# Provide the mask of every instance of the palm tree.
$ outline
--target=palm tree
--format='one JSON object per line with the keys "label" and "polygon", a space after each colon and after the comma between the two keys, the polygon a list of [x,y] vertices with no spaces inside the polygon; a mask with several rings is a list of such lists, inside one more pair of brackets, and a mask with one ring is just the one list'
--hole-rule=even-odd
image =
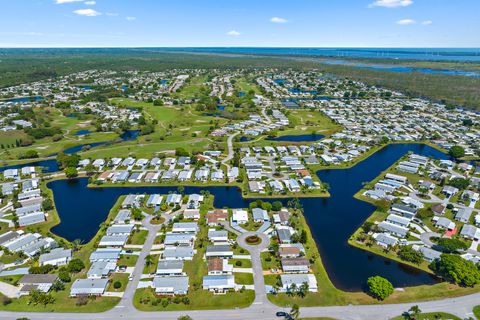
{"label": "palm tree", "polygon": [[149,256],[148,254],[145,258],[145,263],[148,267],[149,266],[153,264],[153,256],[149,254]]}
{"label": "palm tree", "polygon": [[421,312],[420,307],[419,309],[418,305],[415,305],[411,307],[408,311],[408,312],[410,315],[411,319],[416,319],[416,318]]}
{"label": "palm tree", "polygon": [[80,239],[76,239],[72,241],[73,251],[78,251],[79,249],[80,244],[81,246],[81,241]]}
{"label": "palm tree", "polygon": [[300,314],[299,307],[297,304],[294,304],[291,309],[290,312],[291,317],[294,319],[298,319]]}

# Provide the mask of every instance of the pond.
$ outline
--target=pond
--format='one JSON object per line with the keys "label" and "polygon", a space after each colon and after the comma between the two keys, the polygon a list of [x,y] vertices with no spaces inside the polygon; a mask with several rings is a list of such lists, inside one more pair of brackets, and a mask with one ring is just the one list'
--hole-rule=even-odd
{"label": "pond", "polygon": [[[361,189],[363,183],[371,180],[409,151],[441,159],[448,158],[445,154],[428,146],[416,144],[397,144],[388,146],[351,168],[324,170],[317,172],[320,179],[330,185],[331,198],[299,198],[304,208],[305,216],[318,246],[321,258],[332,281],[338,288],[349,291],[361,290],[369,276],[378,275],[388,278],[397,287],[436,283],[437,280],[429,274],[363,251],[348,245],[347,240],[375,209],[371,204],[354,199],[353,195]],[[51,230],[68,240],[81,239],[85,242],[89,241],[98,230],[98,226],[105,220],[110,210],[119,196],[131,193],[165,193],[177,191],[177,187],[121,187],[87,188],[88,179],[60,180],[48,183],[54,194],[56,206],[62,222]],[[215,196],[214,206],[219,208],[226,207],[234,208],[247,207],[253,199],[243,199],[239,188],[226,186],[224,187],[185,187],[184,193],[198,193],[202,190],[207,190]],[[282,199],[283,204],[290,199]]]}
{"label": "pond", "polygon": [[42,96],[32,96],[30,97],[21,97],[8,99],[0,100],[0,102],[10,102],[14,103],[23,102],[40,101],[44,99]]}
{"label": "pond", "polygon": [[276,141],[293,142],[311,142],[320,140],[324,138],[326,136],[319,134],[305,134],[303,135],[288,135],[272,138],[269,137],[264,140]]}
{"label": "pond", "polygon": [[77,130],[79,131],[75,132],[75,135],[79,135],[78,136],[90,134],[92,132],[89,130],[85,130],[85,129],[83,130]]}

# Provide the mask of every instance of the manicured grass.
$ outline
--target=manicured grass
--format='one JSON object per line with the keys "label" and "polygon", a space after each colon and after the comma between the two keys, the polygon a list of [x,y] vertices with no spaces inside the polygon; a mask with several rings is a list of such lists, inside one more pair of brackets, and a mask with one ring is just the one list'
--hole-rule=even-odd
{"label": "manicured grass", "polygon": [[[234,267],[239,268],[251,268],[252,266],[251,260],[245,259],[230,259],[229,262],[230,265],[231,263]],[[237,261],[238,261],[242,264],[240,265],[236,265]]]}
{"label": "manicured grass", "polygon": [[[110,282],[107,291],[112,292],[122,292],[125,290],[128,283],[129,274],[127,273],[113,273],[110,277]],[[114,288],[114,283],[117,282],[117,281],[121,283],[121,287],[117,289]]]}
{"label": "manicured grass", "polygon": [[[434,313],[422,313],[416,316],[416,320],[439,320],[437,319],[446,320],[460,320],[462,319],[452,314],[441,312],[436,312]],[[399,316],[392,319],[390,320],[403,320],[406,318],[403,316]]]}
{"label": "manicured grass", "polygon": [[124,265],[128,267],[133,267],[135,266],[138,259],[138,256],[136,255],[121,255],[120,259],[118,261],[117,265],[122,266],[120,265]]}
{"label": "manicured grass", "polygon": [[18,281],[19,280],[24,276],[22,275],[11,275],[9,276],[4,276],[0,277],[0,281],[3,282],[14,285],[16,285]]}
{"label": "manicured grass", "polygon": [[[34,305],[29,303],[30,298],[28,296],[24,296],[17,299],[12,299],[10,304],[2,304],[2,311],[31,312],[71,312],[94,313],[104,312],[114,307],[121,299],[117,297],[106,297],[94,298],[88,299],[87,305],[80,306],[76,305],[78,298],[71,298],[69,295],[71,284],[69,284],[64,291],[50,293],[55,299],[55,304],[49,304],[45,306],[41,304]],[[5,301],[6,297],[0,295],[0,300]]]}
{"label": "manicured grass", "polygon": [[4,264],[8,264],[16,262],[14,261],[22,260],[26,257],[25,255],[23,259],[22,256],[22,255],[18,252],[10,252],[9,254],[5,254],[5,252],[0,258],[0,262]]}
{"label": "manicured grass", "polygon": [[478,305],[473,308],[473,312],[476,318],[479,319],[480,319],[480,305]]}
{"label": "manicured grass", "polygon": [[160,257],[160,255],[151,255],[152,257],[152,262],[150,265],[146,265],[145,263],[145,266],[143,270],[143,274],[151,274],[156,272],[157,266],[158,261]]}
{"label": "manicured grass", "polygon": [[148,235],[148,231],[146,230],[136,230],[134,229],[128,240],[128,244],[139,245],[140,245],[144,244]]}
{"label": "manicured grass", "polygon": [[245,285],[252,285],[253,283],[253,274],[249,273],[234,273],[235,278],[235,282],[236,284]]}
{"label": "manicured grass", "polygon": [[281,269],[281,266],[280,261],[273,252],[261,252],[261,257],[263,270],[277,269]]}
{"label": "manicured grass", "polygon": [[216,295],[210,292],[202,290],[197,290],[193,295],[189,293],[187,296],[190,298],[190,303],[186,305],[182,303],[177,304],[171,303],[164,307],[159,303],[156,306],[151,303],[162,298],[155,296],[153,288],[144,288],[142,289],[137,289],[134,296],[133,303],[136,308],[143,311],[179,310],[198,310],[223,309],[244,308],[249,306],[253,301],[255,297],[255,294],[253,290],[246,290],[243,292],[229,292],[223,295]]}

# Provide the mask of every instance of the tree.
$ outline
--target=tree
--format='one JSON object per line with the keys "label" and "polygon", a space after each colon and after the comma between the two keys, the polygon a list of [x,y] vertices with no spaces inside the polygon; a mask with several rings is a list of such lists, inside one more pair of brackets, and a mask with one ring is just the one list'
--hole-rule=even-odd
{"label": "tree", "polygon": [[421,309],[417,306],[419,305],[415,305],[413,306],[408,310],[408,314],[409,314],[411,318],[415,318],[421,313]]}
{"label": "tree", "polygon": [[378,276],[375,276],[368,278],[367,282],[368,288],[369,293],[376,298],[380,300],[383,300],[392,294],[394,290],[393,285],[386,279],[382,277]]}
{"label": "tree", "polygon": [[53,209],[53,201],[51,199],[47,198],[42,202],[42,207],[44,211],[48,211]]}
{"label": "tree", "polygon": [[69,272],[65,270],[63,270],[59,272],[59,278],[62,282],[67,283],[71,282],[71,278]]}
{"label": "tree", "polygon": [[96,171],[96,167],[92,164],[90,163],[85,166],[85,170],[87,174],[87,175],[91,175],[95,173]]}
{"label": "tree", "polygon": [[294,304],[291,309],[290,312],[290,316],[294,319],[298,319],[300,315],[300,313],[299,306],[296,304]]}
{"label": "tree", "polygon": [[468,249],[468,244],[462,240],[450,238],[441,238],[437,241],[437,245],[441,247],[441,251],[447,253],[456,253],[460,250],[464,250]]}
{"label": "tree", "polygon": [[81,260],[77,258],[70,260],[67,266],[67,270],[70,272],[78,273],[79,272],[85,268],[85,265],[82,260]]}
{"label": "tree", "polygon": [[121,288],[122,286],[121,282],[119,281],[115,281],[113,285],[114,289],[118,289],[117,290]]}
{"label": "tree", "polygon": [[419,251],[413,249],[412,247],[408,246],[402,246],[398,252],[399,253],[397,253],[400,258],[401,259],[405,261],[411,262],[416,264],[420,264],[423,260],[423,254]]}
{"label": "tree", "polygon": [[192,320],[192,318],[190,316],[186,315],[182,316],[181,316],[176,319],[178,320]]}
{"label": "tree", "polygon": [[64,171],[66,177],[70,179],[78,176],[78,172],[76,168],[74,167],[66,167]]}
{"label": "tree", "polygon": [[465,150],[463,147],[456,145],[457,146],[452,146],[449,151],[449,155],[450,155],[456,159],[461,158],[465,155]]}
{"label": "tree", "polygon": [[65,285],[62,281],[58,281],[58,280],[54,282],[51,288],[51,289],[55,291],[55,292],[62,291],[65,289]]}
{"label": "tree", "polygon": [[469,186],[470,182],[468,179],[465,179],[460,177],[456,177],[448,181],[448,184],[454,187],[462,190],[467,188]]}
{"label": "tree", "polygon": [[148,266],[152,265],[154,260],[153,261],[153,256],[149,254],[149,256],[148,254],[145,258],[145,264]]}
{"label": "tree", "polygon": [[278,201],[274,201],[272,204],[272,210],[275,211],[280,211],[283,205],[282,206],[282,202]]}
{"label": "tree", "polygon": [[464,259],[458,255],[452,254],[442,254],[440,259],[435,260],[430,264],[430,268],[438,275],[451,282],[464,286],[468,286],[472,287],[476,284],[480,283],[480,272],[477,266],[473,262]]}

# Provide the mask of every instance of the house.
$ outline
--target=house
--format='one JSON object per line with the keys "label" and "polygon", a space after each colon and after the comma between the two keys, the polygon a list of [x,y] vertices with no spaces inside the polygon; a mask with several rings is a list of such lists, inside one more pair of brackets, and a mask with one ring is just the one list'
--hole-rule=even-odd
{"label": "house", "polygon": [[192,246],[166,246],[163,252],[163,259],[168,260],[192,260],[194,255],[194,250]]}
{"label": "house", "polygon": [[120,209],[118,213],[114,219],[114,223],[116,224],[123,223],[127,223],[130,219],[131,214],[131,210],[127,209]]}
{"label": "house", "polygon": [[239,175],[239,168],[237,167],[233,167],[228,171],[227,175],[229,182],[235,182]]}
{"label": "house", "polygon": [[[262,181],[249,181],[248,183],[249,189],[251,192],[256,193],[264,193],[265,191],[265,183]],[[249,179],[251,180],[250,176]],[[260,176],[259,179],[261,178]]]}
{"label": "house", "polygon": [[292,234],[290,229],[288,228],[277,228],[277,235],[280,242],[281,243],[290,243]]}
{"label": "house", "polygon": [[195,239],[195,234],[193,233],[167,233],[164,240],[164,244],[167,245],[179,245],[188,246],[192,245]]}
{"label": "house", "polygon": [[386,221],[392,224],[393,224],[407,228],[408,228],[409,225],[411,220],[407,218],[394,214],[389,214],[386,219]]}
{"label": "house", "polygon": [[243,224],[248,223],[249,220],[247,211],[242,209],[233,209],[232,212],[232,222],[239,224]]}
{"label": "house", "polygon": [[116,262],[104,261],[96,261],[92,263],[87,273],[87,278],[94,278],[98,279],[103,278],[107,278],[110,274],[112,272],[116,270]]}
{"label": "house", "polygon": [[233,273],[233,265],[229,264],[227,259],[215,258],[211,258],[213,259],[208,259],[208,275],[228,275]]}
{"label": "house", "polygon": [[230,248],[229,245],[211,245],[207,247],[205,255],[207,259],[209,258],[213,258],[217,257],[222,258],[233,258],[233,252]]}
{"label": "house", "polygon": [[206,215],[207,224],[210,226],[214,226],[219,224],[219,223],[223,221],[227,221],[228,217],[228,211],[224,209],[216,209],[212,211],[209,211]]}
{"label": "house", "polygon": [[189,285],[189,276],[163,276],[161,277],[154,277],[153,282],[153,287],[157,295],[185,295],[188,293]]}
{"label": "house", "polygon": [[147,200],[146,206],[149,207],[159,207],[161,204],[163,200],[163,196],[162,196],[158,194],[151,194]]}
{"label": "house", "polygon": [[309,261],[305,258],[301,257],[296,257],[294,258],[282,258],[281,260],[282,270],[286,273],[308,273],[310,269],[310,265]]}
{"label": "house", "polygon": [[472,214],[473,210],[469,208],[460,208],[455,215],[455,220],[459,221],[463,223],[467,223],[470,219],[470,217]]}
{"label": "house", "polygon": [[443,215],[445,214],[446,206],[442,204],[435,204],[431,206],[431,209],[435,215]]}
{"label": "house", "polygon": [[253,208],[252,211],[253,221],[256,222],[262,222],[269,221],[270,219],[266,210],[259,208]]}
{"label": "house", "polygon": [[214,229],[209,229],[208,232],[208,239],[215,244],[228,244],[228,232],[224,230],[220,230],[218,231]]}
{"label": "house", "polygon": [[77,279],[72,285],[70,292],[70,297],[87,296],[102,296],[106,289],[109,279],[100,279],[88,278],[86,279]]}
{"label": "house", "polygon": [[170,205],[177,205],[181,204],[182,200],[182,196],[179,194],[175,194],[171,193],[173,194],[168,194],[166,201],[167,204]]}
{"label": "house", "polygon": [[391,208],[391,210],[402,215],[404,217],[409,219],[413,219],[414,218],[416,213],[416,209],[412,208],[412,207],[400,204],[393,204]]}
{"label": "house", "polygon": [[297,288],[301,287],[304,283],[308,284],[308,290],[311,292],[317,292],[318,290],[316,277],[312,274],[283,274],[281,275],[280,275],[282,286],[283,291],[284,291],[288,292],[292,286],[293,284]]}
{"label": "house", "polygon": [[208,275],[203,277],[203,288],[204,290],[208,290],[212,292],[225,292],[229,290],[235,289],[235,283],[234,276],[232,275]]}
{"label": "house", "polygon": [[449,219],[445,217],[439,217],[435,216],[432,220],[433,221],[435,226],[439,228],[445,229],[451,231],[453,231],[456,227],[455,223],[454,223]]}
{"label": "house", "polygon": [[66,265],[72,258],[72,250],[70,249],[56,248],[47,253],[39,255],[39,259],[38,261],[40,266],[47,265],[52,265],[57,266]]}
{"label": "house", "polygon": [[45,214],[42,212],[34,212],[18,217],[18,225],[21,227],[31,225],[45,221]]}
{"label": "house", "polygon": [[89,260],[91,261],[89,262],[104,261],[117,262],[120,257],[120,252],[121,254],[122,249],[118,248],[97,248],[90,256]]}
{"label": "house", "polygon": [[58,281],[58,275],[54,274],[26,274],[17,282],[21,287],[19,295],[28,295],[31,290],[38,290],[42,292],[47,293],[55,282]]}
{"label": "house", "polygon": [[379,229],[386,232],[403,238],[407,236],[409,229],[405,227],[385,221],[383,221],[378,224]]}
{"label": "house", "polygon": [[98,244],[98,246],[107,247],[122,247],[127,243],[129,236],[128,234],[117,234],[113,235],[103,235]]}
{"label": "house", "polygon": [[480,229],[472,225],[466,224],[461,228],[460,234],[462,237],[476,241],[480,240]]}
{"label": "house", "polygon": [[432,262],[437,259],[439,259],[442,253],[440,252],[427,247],[417,245],[413,245],[412,247],[413,249],[422,253],[425,260],[429,261],[427,262]]}
{"label": "house", "polygon": [[185,209],[183,213],[184,218],[187,219],[191,219],[196,220],[200,219],[200,210],[198,209]]}
{"label": "house", "polygon": [[385,248],[392,247],[398,244],[398,240],[396,237],[392,236],[388,233],[375,233],[373,236],[374,239],[379,246],[381,246]]}
{"label": "house", "polygon": [[455,194],[459,192],[459,189],[452,186],[447,185],[445,186],[444,186],[441,192],[448,198],[449,198],[455,195]]}
{"label": "house", "polygon": [[197,209],[199,208],[201,203],[204,201],[204,197],[203,195],[195,194],[190,194],[188,198],[187,204],[187,208],[190,209]]}
{"label": "house", "polygon": [[157,264],[156,275],[161,276],[167,276],[182,275],[183,271],[184,261],[180,260],[159,260]]}
{"label": "house", "polygon": [[173,224],[172,231],[174,233],[192,233],[196,234],[199,230],[198,224],[195,222],[177,222]]}

